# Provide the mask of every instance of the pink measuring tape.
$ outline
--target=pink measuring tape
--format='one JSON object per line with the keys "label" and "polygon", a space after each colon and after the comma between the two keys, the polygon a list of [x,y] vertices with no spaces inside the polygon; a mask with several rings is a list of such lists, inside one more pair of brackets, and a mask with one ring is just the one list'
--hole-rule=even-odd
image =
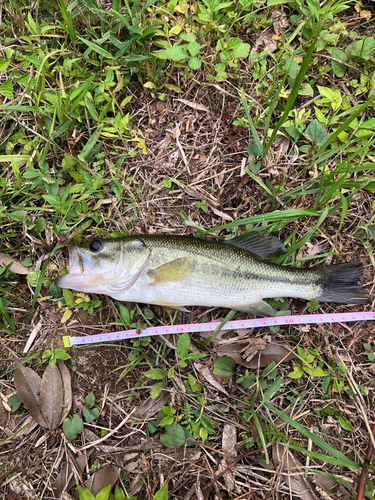
{"label": "pink measuring tape", "polygon": [[[246,328],[255,328],[286,325],[293,325],[333,323],[375,320],[375,312],[355,312],[351,313],[318,314],[310,315],[301,315],[272,317],[229,321],[222,326],[221,330],[228,330]],[[63,342],[65,347],[70,347],[74,345],[85,345],[127,339],[158,335],[164,335],[180,333],[188,333],[213,331],[222,323],[218,322],[203,323],[152,327],[141,330],[138,334],[136,329],[79,337],[63,336]]]}

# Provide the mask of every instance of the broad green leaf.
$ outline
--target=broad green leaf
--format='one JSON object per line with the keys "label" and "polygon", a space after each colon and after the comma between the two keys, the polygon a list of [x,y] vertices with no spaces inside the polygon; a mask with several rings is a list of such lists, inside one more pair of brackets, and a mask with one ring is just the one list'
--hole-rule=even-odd
{"label": "broad green leaf", "polygon": [[235,361],[231,358],[227,356],[223,356],[216,359],[214,363],[214,371],[213,369],[214,374],[222,379],[222,383],[226,384],[233,374],[234,373]]}
{"label": "broad green leaf", "polygon": [[185,360],[188,354],[188,352],[190,344],[190,339],[189,334],[185,333],[183,333],[183,334],[179,336],[177,343],[177,355],[179,359],[184,360]]}
{"label": "broad green leaf", "polygon": [[5,72],[8,67],[10,63],[10,61],[6,59],[1,61],[0,62],[0,72]]}
{"label": "broad green leaf", "polygon": [[166,446],[170,448],[179,447],[184,445],[186,440],[185,434],[184,430],[180,424],[176,423],[173,423],[165,427],[165,434],[161,435],[160,438],[161,442]]}
{"label": "broad green leaf", "polygon": [[63,424],[63,430],[66,437],[71,440],[76,438],[78,434],[82,432],[83,428],[83,423],[81,417],[77,414],[76,414],[71,418],[67,417],[64,421]]}
{"label": "broad green leaf", "polygon": [[95,498],[88,489],[85,488],[80,486],[81,485],[77,485],[79,495],[79,499],[82,500],[95,500]]}
{"label": "broad green leaf", "polygon": [[111,485],[109,485],[104,488],[96,495],[95,500],[108,500],[110,493],[111,489]]}
{"label": "broad green leaf", "polygon": [[262,149],[259,149],[258,141],[254,140],[256,139],[251,139],[251,140],[248,146],[247,151],[248,155],[256,156],[260,156],[262,153]]}
{"label": "broad green leaf", "polygon": [[351,58],[354,59],[361,58],[366,60],[370,60],[372,52],[375,47],[375,37],[367,37],[362,39],[354,41],[345,49],[345,53]]}
{"label": "broad green leaf", "polygon": [[247,57],[249,55],[250,49],[250,45],[246,43],[241,43],[241,45],[240,45],[233,50],[233,52],[232,52],[234,57],[239,58]]}
{"label": "broad green leaf", "polygon": [[95,397],[93,392],[91,392],[86,396],[85,401],[85,405],[89,408],[93,407],[95,403]]}
{"label": "broad green leaf", "polygon": [[280,388],[284,381],[284,377],[278,376],[274,381],[267,391],[262,401],[263,403],[268,402],[277,392]]}
{"label": "broad green leaf", "polygon": [[63,288],[63,296],[68,307],[75,307],[74,295],[72,293],[69,289],[65,288],[64,290]]}
{"label": "broad green leaf", "polygon": [[201,424],[210,432],[214,432],[214,428],[212,423],[210,419],[204,415],[201,415],[200,420]]}
{"label": "broad green leaf", "polygon": [[189,67],[193,70],[198,70],[201,66],[202,64],[200,60],[196,57],[193,57],[189,59],[188,62]]}
{"label": "broad green leaf", "polygon": [[0,94],[7,98],[7,99],[12,100],[14,99],[13,89],[13,85],[11,80],[9,77],[0,87]]}
{"label": "broad green leaf", "polygon": [[303,368],[306,373],[312,376],[320,377],[324,377],[327,375],[325,371],[322,368],[318,367],[314,367],[304,366],[304,368]]}
{"label": "broad green leaf", "polygon": [[[332,69],[334,73],[338,78],[342,78],[345,74],[347,69],[346,65],[332,59],[331,63]],[[333,57],[344,62],[348,62],[348,57],[346,53],[334,47],[332,50],[332,57]]]}
{"label": "broad green leaf", "polygon": [[321,146],[325,143],[328,137],[327,131],[326,130],[320,122],[316,119],[314,119],[308,126],[305,131],[304,134],[312,143],[316,145]]}
{"label": "broad green leaf", "polygon": [[300,379],[303,375],[303,370],[301,366],[299,365],[294,365],[293,367],[294,371],[288,374],[288,377],[294,379]]}
{"label": "broad green leaf", "polygon": [[116,484],[115,488],[115,492],[114,497],[115,495],[115,500],[125,500],[125,495],[122,489]]}
{"label": "broad green leaf", "polygon": [[162,488],[154,495],[153,500],[168,500],[168,483],[166,483],[163,488]]}
{"label": "broad green leaf", "polygon": [[359,125],[359,128],[367,129],[370,130],[375,131],[375,118],[370,118],[370,119],[363,122]]}
{"label": "broad green leaf", "polygon": [[353,429],[352,425],[349,420],[348,420],[341,416],[339,416],[339,422],[342,428],[345,430],[350,432],[354,430]]}
{"label": "broad green leaf", "polygon": [[156,369],[152,369],[146,372],[145,375],[149,378],[151,378],[155,380],[163,379],[165,377],[165,373],[163,369],[157,368]]}
{"label": "broad green leaf", "polygon": [[181,46],[171,46],[173,47],[168,47],[165,49],[154,52],[153,53],[154,56],[160,59],[170,59],[175,61],[179,61],[184,60],[188,57],[187,51]]}
{"label": "broad green leaf", "polygon": [[[69,320],[72,315],[72,311],[68,306],[67,308],[66,306],[65,311],[61,320],[61,324],[62,322],[63,324],[67,321]],[[28,276],[30,276],[29,274]]]}
{"label": "broad green leaf", "polygon": [[27,212],[23,210],[17,210],[8,213],[7,216],[8,217],[13,220],[20,221],[26,221],[27,216]]}
{"label": "broad green leaf", "polygon": [[191,388],[194,392],[199,392],[201,389],[201,387],[196,378],[190,373],[188,373],[188,378],[189,384]]}
{"label": "broad green leaf", "polygon": [[69,359],[72,357],[63,349],[58,348],[60,349],[55,349],[53,352],[56,359],[65,360]]}
{"label": "broad green leaf", "polygon": [[198,54],[201,47],[201,45],[194,40],[195,41],[191,41],[187,46],[187,48],[191,56],[194,57]]}

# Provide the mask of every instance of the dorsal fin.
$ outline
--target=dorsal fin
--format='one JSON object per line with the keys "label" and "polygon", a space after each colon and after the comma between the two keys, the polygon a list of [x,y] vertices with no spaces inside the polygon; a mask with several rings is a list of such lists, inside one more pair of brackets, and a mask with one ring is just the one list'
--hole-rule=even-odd
{"label": "dorsal fin", "polygon": [[283,254],[287,251],[282,242],[275,236],[269,233],[253,232],[247,232],[227,241],[226,239],[225,243],[251,252],[263,259],[269,258],[269,257]]}

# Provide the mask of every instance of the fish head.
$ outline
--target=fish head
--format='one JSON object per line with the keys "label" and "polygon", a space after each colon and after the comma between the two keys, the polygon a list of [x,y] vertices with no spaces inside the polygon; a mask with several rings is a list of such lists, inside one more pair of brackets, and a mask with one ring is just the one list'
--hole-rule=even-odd
{"label": "fish head", "polygon": [[130,237],[108,240],[102,240],[96,239],[84,245],[68,247],[69,253],[68,274],[62,275],[54,281],[59,288],[68,288],[83,292],[111,295],[118,294],[129,289],[142,274],[146,270],[150,251],[141,241]]}

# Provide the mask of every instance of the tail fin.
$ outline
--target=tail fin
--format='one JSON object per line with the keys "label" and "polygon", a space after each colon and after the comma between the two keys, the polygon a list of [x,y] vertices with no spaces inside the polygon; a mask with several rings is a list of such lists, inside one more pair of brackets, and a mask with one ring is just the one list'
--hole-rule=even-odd
{"label": "tail fin", "polygon": [[316,299],[323,302],[329,302],[355,304],[367,304],[371,298],[369,294],[363,287],[356,285],[363,272],[363,266],[361,262],[352,262],[350,263],[338,264],[326,266],[319,266],[323,279],[323,288],[322,292]]}

